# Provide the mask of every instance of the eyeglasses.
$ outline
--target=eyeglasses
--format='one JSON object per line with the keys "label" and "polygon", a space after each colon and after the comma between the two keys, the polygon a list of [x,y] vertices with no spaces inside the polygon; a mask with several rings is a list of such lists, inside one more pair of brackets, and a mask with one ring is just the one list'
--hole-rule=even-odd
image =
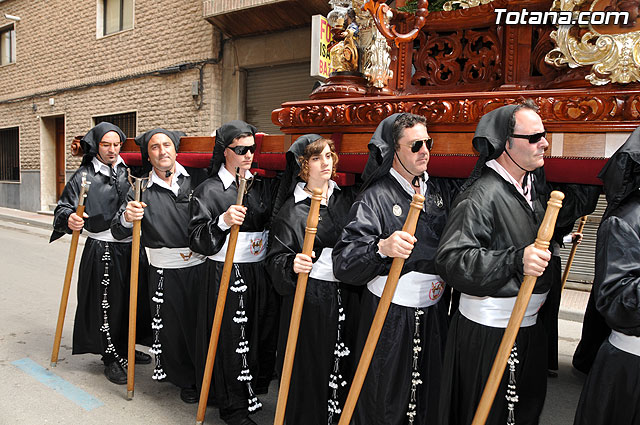
{"label": "eyeglasses", "polygon": [[541,139],[546,137],[546,131],[529,135],[524,135],[514,134],[510,137],[514,138],[518,138],[527,139],[531,145],[532,144],[538,143]]}
{"label": "eyeglasses", "polygon": [[410,147],[412,152],[417,153],[422,147],[424,143],[430,152],[433,146],[433,141],[432,137],[427,139],[417,140],[406,146]]}
{"label": "eyeglasses", "polygon": [[226,148],[232,150],[235,154],[240,155],[244,155],[249,151],[253,154],[256,150],[256,144],[255,144],[248,146],[244,146],[228,147]]}
{"label": "eyeglasses", "polygon": [[108,148],[112,147],[116,148],[121,146],[123,144],[120,142],[115,143],[99,142],[99,146],[104,148]]}

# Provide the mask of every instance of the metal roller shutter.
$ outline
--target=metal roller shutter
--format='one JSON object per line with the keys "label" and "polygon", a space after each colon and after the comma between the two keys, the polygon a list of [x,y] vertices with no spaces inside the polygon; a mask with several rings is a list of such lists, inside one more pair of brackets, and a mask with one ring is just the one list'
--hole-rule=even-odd
{"label": "metal roller shutter", "polygon": [[[601,195],[596,208],[593,214],[589,215],[583,231],[583,241],[578,246],[568,278],[568,282],[581,283],[589,284],[593,283],[595,260],[595,252],[597,231],[607,203],[604,195]],[[563,271],[572,246],[568,243],[561,251]],[[579,224],[579,220],[577,220],[574,226],[574,231],[576,231]]]}
{"label": "metal roller shutter", "polygon": [[310,70],[308,61],[303,63],[289,64],[268,67],[249,69],[247,73],[246,88],[246,121],[257,127],[258,131],[269,133],[279,133],[280,129],[271,122],[271,112],[280,107],[283,102],[301,100],[307,100],[317,79],[309,76]]}

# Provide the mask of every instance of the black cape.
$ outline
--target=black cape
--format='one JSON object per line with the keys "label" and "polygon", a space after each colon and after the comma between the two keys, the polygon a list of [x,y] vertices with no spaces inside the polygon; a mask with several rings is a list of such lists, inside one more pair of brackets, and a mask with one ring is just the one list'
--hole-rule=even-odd
{"label": "black cape", "polygon": [[[336,282],[315,279],[310,277],[308,281],[298,337],[286,413],[286,422],[323,425],[329,421],[328,411],[329,401],[334,394],[329,386],[330,375],[342,375],[342,379],[336,380],[338,391],[334,399],[339,408],[343,407],[346,387],[341,382],[350,383],[353,372],[353,353],[357,316],[358,294],[352,287]],[[293,261],[297,253],[302,252],[307,217],[310,209],[310,197],[295,204],[294,197],[290,196],[282,206],[272,225],[266,264],[275,288],[282,297],[278,350],[278,366],[281,371],[286,348],[295,290],[298,276],[293,271]],[[321,205],[318,225],[314,243],[314,250],[317,259],[325,248],[332,249],[339,237],[346,220],[348,212],[355,197],[355,188],[347,187],[334,190],[327,206]],[[345,352],[342,342],[351,353],[347,359],[336,358],[335,349]],[[332,418],[336,420],[339,416],[332,407]]]}
{"label": "black cape", "polygon": [[[411,395],[414,337],[419,337],[421,350],[417,364],[422,384],[417,387],[415,424],[429,424],[436,413],[443,351],[447,326],[445,303],[441,301],[434,306],[418,309],[391,304],[390,308],[359,399],[353,419],[355,424],[405,424]],[[347,223],[333,252],[334,275],[343,282],[355,285],[364,285],[377,276],[389,275],[392,258],[382,258],[376,253],[378,241],[401,229],[408,214],[411,197],[389,173],[376,177],[370,177],[368,186],[357,198],[349,213]],[[425,206],[419,217],[415,235],[417,242],[409,258],[405,261],[402,274],[412,271],[436,274],[434,260],[439,239],[444,228],[451,203],[458,190],[456,182],[445,179],[430,178],[427,182]],[[360,357],[379,299],[364,287],[355,359]],[[395,204],[401,209],[399,217],[393,213]],[[416,320],[419,313],[420,327],[416,331]]]}
{"label": "black cape", "polygon": [[[236,279],[236,271],[248,287],[243,294],[244,309],[248,320],[245,326],[245,334],[250,348],[247,357],[248,367],[253,378],[252,387],[257,394],[266,392],[274,371],[277,337],[278,299],[262,262],[254,263],[236,263],[230,284]],[[225,411],[246,411],[252,396],[246,384],[236,379],[243,368],[242,359],[236,350],[241,334],[239,325],[232,320],[239,307],[239,293],[229,290],[227,297],[212,379],[211,402]],[[209,256],[216,253],[222,249],[229,231],[220,229],[217,224],[219,216],[225,212],[231,204],[235,204],[237,196],[237,187],[234,182],[226,190],[217,172],[195,189],[190,205],[189,245],[193,251]],[[201,289],[199,298],[196,355],[197,384],[200,388],[203,373],[223,266],[222,262],[207,260],[205,282]],[[239,232],[252,232],[263,231],[270,221],[272,204],[277,186],[272,179],[255,178],[244,198],[247,214]]]}

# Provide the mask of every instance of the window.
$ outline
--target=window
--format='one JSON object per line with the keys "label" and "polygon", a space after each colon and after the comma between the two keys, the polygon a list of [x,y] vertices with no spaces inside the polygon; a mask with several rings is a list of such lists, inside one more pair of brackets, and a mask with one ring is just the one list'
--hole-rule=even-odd
{"label": "window", "polygon": [[0,129],[0,181],[20,181],[19,158],[19,130],[17,126],[12,128]]}
{"label": "window", "polygon": [[136,138],[136,112],[130,112],[128,113],[117,114],[94,117],[94,126],[102,122],[108,122],[117,126],[124,132],[127,138]]}
{"label": "window", "polygon": [[0,66],[15,63],[15,33],[14,26],[10,24],[10,26],[0,29]]}
{"label": "window", "polygon": [[134,4],[134,0],[103,0],[103,35],[107,35],[133,28]]}

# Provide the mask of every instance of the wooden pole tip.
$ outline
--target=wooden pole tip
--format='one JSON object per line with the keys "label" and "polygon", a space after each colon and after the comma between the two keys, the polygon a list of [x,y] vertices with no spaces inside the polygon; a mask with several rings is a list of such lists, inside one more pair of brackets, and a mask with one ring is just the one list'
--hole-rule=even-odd
{"label": "wooden pole tip", "polygon": [[127,398],[128,400],[132,400],[134,396],[134,391],[132,390],[128,390],[127,394]]}
{"label": "wooden pole tip", "polygon": [[564,193],[556,190],[555,190],[551,192],[551,198],[560,201],[562,201],[565,197]]}

